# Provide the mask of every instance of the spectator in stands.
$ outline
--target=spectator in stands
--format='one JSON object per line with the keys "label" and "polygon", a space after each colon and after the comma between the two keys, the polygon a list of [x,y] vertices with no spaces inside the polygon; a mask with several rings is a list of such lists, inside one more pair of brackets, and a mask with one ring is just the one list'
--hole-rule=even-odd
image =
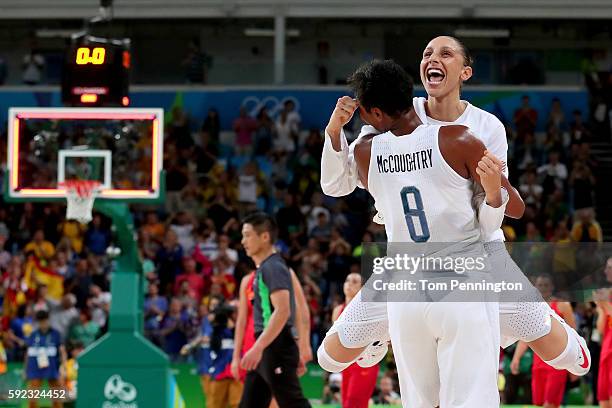
{"label": "spectator in stands", "polygon": [[204,295],[204,291],[206,286],[204,277],[201,270],[198,270],[196,261],[191,257],[183,257],[183,273],[177,275],[175,282],[175,287],[174,294],[180,294],[183,282],[187,282],[188,289],[193,292],[192,297],[195,299],[199,299]]}
{"label": "spectator in stands", "polygon": [[353,249],[352,255],[354,258],[358,258],[364,256],[362,255],[366,255],[369,257],[376,257],[380,256],[380,249],[378,245],[373,244],[373,237],[372,233],[366,230],[364,233],[360,244]]}
{"label": "spectator in stands", "polygon": [[566,217],[569,212],[569,208],[564,197],[563,190],[557,188],[547,199],[547,201],[543,210],[543,214],[548,221],[553,225]]}
{"label": "spectator in stands", "polygon": [[544,191],[544,195],[551,193],[556,188],[563,189],[566,180],[568,176],[568,173],[566,165],[560,162],[560,155],[558,151],[554,151],[549,154],[548,162],[537,169],[538,173],[544,177],[543,185]]}
{"label": "spectator in stands", "polygon": [[288,155],[293,154],[296,149],[296,143],[298,135],[298,128],[295,120],[290,120],[288,111],[284,108],[281,112],[275,124],[275,136],[273,140],[273,145],[274,153],[281,159]]}
{"label": "spectator in stands", "polygon": [[218,236],[218,246],[212,259],[215,269],[227,275],[233,276],[235,267],[238,261],[238,252],[234,249],[230,247],[230,240],[229,235],[223,234]]}
{"label": "spectator in stands", "polygon": [[[61,339],[59,332],[52,328],[50,325],[48,312],[42,310],[36,313],[36,319],[38,326],[26,340],[27,348],[24,366],[29,389],[40,389],[43,381],[47,380],[50,389],[59,389],[63,388],[60,374],[60,366],[64,364],[66,360],[66,351]],[[38,398],[29,400],[29,407],[32,408],[38,407]],[[52,407],[61,407],[62,404],[60,400],[53,400]]]}
{"label": "spectator in stands", "polygon": [[55,261],[55,271],[61,275],[65,278],[71,277],[70,274],[73,270],[68,263],[68,256],[66,251],[57,251],[54,259]]}
{"label": "spectator in stands", "polygon": [[217,163],[219,151],[218,143],[214,143],[209,132],[202,130],[200,133],[200,144],[195,146],[193,153],[193,161],[195,161],[196,167],[197,174],[207,174],[214,166]]}
{"label": "spectator in stands", "polygon": [[315,192],[312,196],[309,205],[305,205],[301,207],[302,212],[307,218],[307,230],[309,234],[318,223],[318,217],[320,213],[324,213],[328,219],[331,219],[331,214],[329,210],[323,205],[323,195],[319,192]]}
{"label": "spectator in stands", "polygon": [[90,288],[90,297],[88,300],[87,305],[91,313],[92,321],[96,323],[101,329],[105,328],[107,323],[107,319],[110,311],[111,293],[102,290],[100,286],[93,284]]}
{"label": "spectator in stands", "polygon": [[538,112],[530,106],[530,99],[528,95],[524,95],[522,98],[522,106],[514,111],[514,122],[518,137],[519,140],[523,140],[526,134],[533,134],[536,128],[538,117]]}
{"label": "spectator in stands", "polygon": [[526,178],[525,182],[519,186],[519,190],[524,201],[527,206],[533,206],[536,210],[540,208],[543,190],[542,186],[537,183],[537,175],[534,170],[530,170],[526,172]]}
{"label": "spectator in stands", "polygon": [[395,392],[392,378],[385,376],[380,380],[380,391],[377,396],[374,397],[374,403],[382,405],[397,405],[401,404],[401,400],[399,394]]}
{"label": "spectator in stands", "polygon": [[8,360],[6,350],[4,344],[5,340],[4,339],[4,332],[0,330],[0,380],[4,374],[8,371]]}
{"label": "spectator in stands", "polygon": [[90,292],[90,287],[93,282],[87,259],[81,258],[76,261],[75,276],[66,282],[66,291],[74,293],[77,299],[77,308],[81,309],[86,306],[86,302]]}
{"label": "spectator in stands", "polygon": [[25,254],[33,254],[39,259],[43,261],[49,261],[55,254],[55,246],[50,242],[45,239],[44,233],[42,229],[39,229],[34,232],[33,239],[25,246],[24,250]]}
{"label": "spectator in stands", "polygon": [[76,308],[76,298],[73,294],[69,293],[63,296],[60,303],[52,308],[50,314],[50,322],[52,327],[58,331],[64,340],[68,338],[69,331],[79,318],[79,312]]}
{"label": "spectator in stands", "polygon": [[202,51],[199,38],[192,38],[189,43],[188,48],[188,54],[181,64],[186,68],[186,72],[185,76],[188,83],[195,84],[206,84],[208,79],[208,70],[211,65],[211,59],[207,54]]}
{"label": "spectator in stands", "polygon": [[595,214],[593,208],[584,208],[576,211],[576,219],[571,232],[572,239],[576,242],[603,242],[603,237],[601,227],[595,219]]}
{"label": "spectator in stands", "polygon": [[170,287],[171,288],[176,278],[180,273],[182,269],[182,261],[184,254],[183,250],[178,241],[178,237],[174,231],[168,230],[166,233],[164,240],[156,255],[155,260],[158,267],[157,269],[157,273],[160,279],[161,292],[166,294],[171,293]]}
{"label": "spectator in stands", "polygon": [[221,186],[217,187],[215,196],[210,200],[208,210],[208,216],[214,224],[217,233],[222,233],[227,232],[231,223],[236,221],[238,218],[238,213],[234,206],[226,188],[227,187]]}
{"label": "spectator in stands", "polygon": [[331,373],[328,377],[328,383],[324,386],[323,391],[322,402],[325,404],[334,404],[336,405],[341,404],[341,393],[342,373]]}
{"label": "spectator in stands", "polygon": [[33,303],[33,308],[35,312],[42,310],[49,312],[51,308],[51,304],[48,293],[48,289],[46,285],[41,284],[36,287]]}
{"label": "spectator in stands", "polygon": [[84,349],[83,344],[76,342],[69,348],[69,352],[70,358],[67,360],[64,368],[65,372],[65,381],[67,397],[67,401],[72,401],[76,400],[77,381],[78,375],[78,367],[77,358],[81,353]]}
{"label": "spectator in stands", "polygon": [[530,165],[536,165],[540,162],[541,154],[541,149],[536,145],[535,140],[533,133],[524,133],[523,143],[518,145],[516,149],[515,162],[516,166],[519,170],[523,170],[527,169]]}
{"label": "spectator in stands", "polygon": [[258,179],[258,171],[256,162],[250,160],[242,169],[238,177],[238,200],[242,205],[248,209],[253,210],[258,198],[262,193],[260,183],[262,179]]}
{"label": "spectator in stands", "polygon": [[272,146],[273,136],[275,132],[275,123],[269,115],[266,107],[264,105],[260,110],[257,116],[257,127],[255,141],[255,147],[254,156],[266,156],[269,152]]}
{"label": "spectator in stands", "polygon": [[181,247],[184,254],[189,254],[194,249],[195,243],[193,232],[196,226],[196,222],[191,213],[184,211],[179,211],[173,219],[171,220],[169,229],[176,234],[178,242]]}
{"label": "spectator in stands", "polygon": [[165,233],[165,228],[164,224],[160,222],[157,213],[154,211],[148,211],[146,217],[145,224],[140,228],[144,231],[153,239],[161,243],[164,237]]}
{"label": "spectator in stands", "polygon": [[167,353],[171,361],[175,362],[180,359],[180,350],[187,342],[186,333],[188,330],[188,316],[183,310],[183,306],[178,298],[172,298],[170,304],[169,310],[161,322],[160,327],[160,334],[162,337],[164,351]]}
{"label": "spectator in stands", "polygon": [[6,270],[9,264],[11,259],[11,255],[9,251],[5,247],[6,243],[9,238],[8,230],[3,223],[0,227],[0,274]]}
{"label": "spectator in stands", "polygon": [[296,106],[294,100],[289,99],[284,102],[284,110],[287,114],[287,119],[296,133],[299,133],[301,124],[301,117],[296,110]]}
{"label": "spectator in stands", "polygon": [[299,242],[296,238],[296,248],[300,252],[296,252],[291,259],[293,265],[307,265],[312,268],[311,273],[317,273],[313,271],[320,271],[323,266],[324,258],[320,248],[321,246],[319,242],[316,238],[309,238],[305,249]]}
{"label": "spectator in stands", "polygon": [[97,255],[104,255],[110,243],[111,237],[110,231],[106,228],[102,226],[102,218],[100,214],[94,214],[92,222],[89,225],[85,234],[85,245],[89,251]]}
{"label": "spectator in stands", "polygon": [[589,167],[581,161],[575,161],[569,179],[569,184],[572,190],[573,203],[573,210],[593,207],[594,203],[593,195],[596,181]]}
{"label": "spectator in stands", "polygon": [[214,148],[218,149],[220,141],[220,136],[221,128],[220,119],[218,111],[214,108],[210,108],[204,121],[201,130],[209,134],[210,142]]}
{"label": "spectator in stands", "polygon": [[144,326],[146,336],[156,344],[160,345],[160,339],[158,338],[160,323],[168,310],[168,303],[166,298],[159,295],[158,285],[154,282],[148,284],[148,293],[144,303],[144,317],[145,321]]}
{"label": "spectator in stands", "polygon": [[551,109],[548,116],[547,125],[548,130],[552,127],[559,131],[563,131],[566,130],[567,126],[564,113],[562,107],[561,103],[559,98],[554,98],[551,105]]}
{"label": "spectator in stands", "polygon": [[289,243],[292,236],[299,236],[304,232],[305,228],[303,218],[296,195],[290,192],[286,192],[284,198],[284,207],[278,210],[276,214],[276,221],[279,228],[279,239],[283,240],[285,243]]}
{"label": "spectator in stands", "polygon": [[541,234],[540,230],[534,222],[528,222],[526,225],[526,230],[525,234],[520,240],[520,241],[527,242],[540,242],[543,240]]}
{"label": "spectator in stands", "polygon": [[76,324],[74,324],[70,330],[69,337],[68,337],[71,342],[78,342],[82,344],[86,347],[93,343],[97,338],[101,329],[99,325],[91,319],[91,314],[88,308],[82,308],[79,313],[79,319]]}
{"label": "spectator in stands", "polygon": [[561,151],[569,144],[568,141],[564,140],[559,129],[553,126],[550,126],[547,131],[546,138],[542,147],[542,152],[544,157],[548,157],[549,154],[553,151]]}
{"label": "spectator in stands", "polygon": [[83,243],[84,233],[87,227],[79,222],[75,220],[69,220],[65,219],[59,224],[58,229],[63,240],[67,240],[69,243],[71,248],[76,254],[80,254],[83,249]]}
{"label": "spectator in stands", "polygon": [[327,295],[340,295],[344,280],[350,271],[350,267],[352,263],[352,259],[350,255],[351,251],[351,247],[340,244],[336,244],[333,248],[330,247],[330,253],[328,257],[328,263],[326,271],[324,271],[323,276],[329,287],[328,291],[324,291],[324,296]]}
{"label": "spectator in stands", "polygon": [[253,134],[257,128],[257,121],[249,116],[245,106],[240,107],[239,117],[234,120],[232,127],[236,135],[236,139],[235,143],[239,154],[244,154],[250,151],[253,141]]}
{"label": "spectator in stands", "polygon": [[326,247],[327,247],[330,241],[331,237],[331,232],[332,228],[331,224],[329,220],[329,216],[323,212],[320,212],[317,217],[317,224],[311,231],[309,235],[311,237],[317,239],[318,242]]}
{"label": "spectator in stands", "polygon": [[570,127],[570,138],[571,144],[579,144],[585,142],[589,142],[591,137],[591,133],[589,129],[583,120],[582,116],[582,112],[579,110],[573,110],[573,120]]}

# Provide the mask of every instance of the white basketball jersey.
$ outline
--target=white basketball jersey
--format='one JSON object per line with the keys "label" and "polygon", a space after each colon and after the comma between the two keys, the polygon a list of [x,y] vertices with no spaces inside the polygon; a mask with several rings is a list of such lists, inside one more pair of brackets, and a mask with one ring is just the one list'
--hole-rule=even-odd
{"label": "white basketball jersey", "polygon": [[[468,101],[463,101],[466,105],[466,109],[456,121],[452,122],[442,122],[427,116],[425,108],[426,99],[422,97],[416,97],[412,99],[415,113],[424,124],[435,125],[463,125],[469,128],[472,134],[483,142],[488,150],[501,160],[504,165],[504,174],[508,178],[507,155],[508,147],[505,128],[498,118],[492,114],[472,105]],[[501,229],[499,229],[487,237],[483,237],[484,241],[504,240],[504,235]]]}
{"label": "white basketball jersey", "polygon": [[440,151],[438,141],[438,133],[441,126],[420,126],[410,134],[398,137],[390,132],[378,135],[372,139],[370,164],[368,178],[368,190],[385,216],[385,225],[388,242],[473,242],[479,240],[480,234],[475,212],[471,205],[472,192],[470,179],[466,179],[456,173],[444,159]]}

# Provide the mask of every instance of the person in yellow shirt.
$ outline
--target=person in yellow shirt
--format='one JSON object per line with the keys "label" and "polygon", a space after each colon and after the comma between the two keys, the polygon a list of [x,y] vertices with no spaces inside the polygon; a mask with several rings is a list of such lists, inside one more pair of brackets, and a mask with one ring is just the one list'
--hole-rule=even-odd
{"label": "person in yellow shirt", "polygon": [[70,358],[66,362],[63,368],[64,372],[65,384],[67,395],[69,400],[76,400],[77,392],[77,387],[78,365],[77,358],[84,349],[83,344],[79,342],[75,342],[72,346],[70,352]]}
{"label": "person in yellow shirt", "polygon": [[55,254],[55,248],[53,244],[45,239],[43,230],[40,229],[35,231],[32,241],[31,241],[25,246],[24,251],[26,254],[33,253],[36,257],[45,262],[50,260]]}
{"label": "person in yellow shirt", "polygon": [[576,217],[577,219],[572,228],[571,235],[572,240],[576,242],[603,242],[603,236],[600,224],[595,220],[595,216],[593,208],[584,208],[576,211]]}
{"label": "person in yellow shirt", "polygon": [[4,346],[4,334],[1,330],[0,333],[0,376],[6,373],[7,371],[7,355]]}
{"label": "person in yellow shirt", "polygon": [[79,254],[83,251],[84,234],[87,228],[86,224],[82,224],[77,221],[73,220],[65,220],[58,225],[58,230],[62,236],[62,239],[66,239],[70,242],[70,246],[75,253]]}

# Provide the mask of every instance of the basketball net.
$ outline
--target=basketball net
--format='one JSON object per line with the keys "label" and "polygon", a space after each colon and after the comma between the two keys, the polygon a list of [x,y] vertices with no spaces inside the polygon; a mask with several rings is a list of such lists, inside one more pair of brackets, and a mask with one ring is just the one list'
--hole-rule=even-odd
{"label": "basketball net", "polygon": [[70,220],[72,219],[84,224],[89,223],[92,219],[92,212],[94,201],[101,188],[101,184],[99,181],[91,180],[67,180],[60,184],[59,187],[66,190],[67,208],[66,218]]}

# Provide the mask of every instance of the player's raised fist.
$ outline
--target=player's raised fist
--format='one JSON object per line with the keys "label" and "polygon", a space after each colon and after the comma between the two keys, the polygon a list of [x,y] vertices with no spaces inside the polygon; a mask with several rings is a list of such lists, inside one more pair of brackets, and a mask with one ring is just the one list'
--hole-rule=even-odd
{"label": "player's raised fist", "polygon": [[495,207],[498,202],[501,206],[501,178],[503,165],[501,161],[491,153],[485,150],[484,155],[478,163],[476,170],[476,173],[479,175],[481,184],[487,197],[487,202]]}
{"label": "player's raised fist", "polygon": [[354,99],[348,96],[343,96],[337,100],[337,103],[328,123],[327,130],[328,133],[339,133],[342,127],[348,123],[351,119],[354,113],[358,107],[358,102]]}

